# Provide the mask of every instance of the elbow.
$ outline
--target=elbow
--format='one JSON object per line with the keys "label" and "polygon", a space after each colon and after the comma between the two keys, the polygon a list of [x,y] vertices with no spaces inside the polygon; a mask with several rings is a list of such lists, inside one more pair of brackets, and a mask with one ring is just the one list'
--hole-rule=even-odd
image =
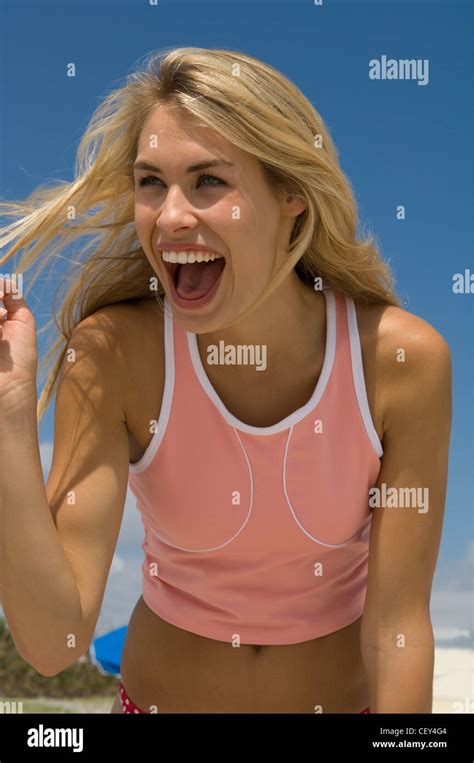
{"label": "elbow", "polygon": [[58,675],[74,665],[81,657],[88,652],[94,633],[89,629],[78,634],[78,628],[69,628],[68,632],[77,634],[77,640],[74,646],[65,646],[64,638],[60,644],[57,639],[37,638],[34,644],[23,639],[18,632],[10,627],[10,634],[18,655],[38,673],[42,676],[51,678]]}
{"label": "elbow", "polygon": [[38,656],[23,652],[17,648],[17,651],[23,660],[35,670],[39,675],[46,677],[53,677],[64,671],[69,665],[60,665],[57,663],[53,664],[52,662],[45,662],[43,657],[38,659]]}
{"label": "elbow", "polygon": [[50,678],[54,677],[58,675],[74,665],[80,657],[67,661],[69,662],[57,663],[44,663],[37,660],[26,660],[34,669],[38,673],[42,676]]}
{"label": "elbow", "polygon": [[53,669],[50,667],[43,667],[39,665],[33,665],[34,669],[41,675],[45,677],[53,677],[57,675],[63,671],[63,669]]}
{"label": "elbow", "polygon": [[49,659],[42,655],[32,655],[23,651],[17,650],[23,660],[27,663],[39,674],[44,677],[52,678],[58,675],[74,665],[84,653],[88,651],[88,645],[83,649],[69,649],[67,655],[62,655],[63,659],[59,659],[57,654],[55,659]]}
{"label": "elbow", "polygon": [[430,618],[425,616],[421,616],[417,618],[405,618],[401,617],[391,624],[372,628],[367,626],[362,629],[360,646],[362,659],[368,670],[376,669],[385,664],[399,665],[404,662],[413,660],[417,657],[424,660],[434,654],[435,643],[432,625]]}
{"label": "elbow", "polygon": [[19,649],[15,644],[17,652],[24,662],[28,664],[32,668],[39,674],[45,677],[52,677],[58,674],[62,670],[55,667],[50,664],[46,664],[29,653],[25,652],[23,649]]}

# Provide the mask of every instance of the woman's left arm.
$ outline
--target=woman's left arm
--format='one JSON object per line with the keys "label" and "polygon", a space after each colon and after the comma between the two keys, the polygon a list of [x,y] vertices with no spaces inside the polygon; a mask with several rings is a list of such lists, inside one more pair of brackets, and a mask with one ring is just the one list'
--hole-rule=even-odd
{"label": "woman's left arm", "polygon": [[448,458],[451,427],[451,355],[446,341],[431,325],[413,315],[397,309],[391,310],[380,336],[378,365],[383,384],[384,452],[375,491],[371,491],[369,498],[373,513],[370,537],[367,593],[361,624],[361,650],[369,685],[371,713],[432,713],[434,662],[434,640],[430,615],[431,588],[439,550],[443,521],[448,468]]}

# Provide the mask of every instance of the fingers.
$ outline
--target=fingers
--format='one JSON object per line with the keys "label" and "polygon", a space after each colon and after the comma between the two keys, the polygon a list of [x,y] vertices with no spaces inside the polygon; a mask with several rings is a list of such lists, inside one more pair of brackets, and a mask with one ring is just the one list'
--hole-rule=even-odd
{"label": "fingers", "polygon": [[3,302],[3,306],[0,306],[0,319],[6,316],[11,317],[21,309],[27,306],[23,296],[23,277],[20,273],[18,276],[14,275],[13,278],[0,275],[0,301]]}

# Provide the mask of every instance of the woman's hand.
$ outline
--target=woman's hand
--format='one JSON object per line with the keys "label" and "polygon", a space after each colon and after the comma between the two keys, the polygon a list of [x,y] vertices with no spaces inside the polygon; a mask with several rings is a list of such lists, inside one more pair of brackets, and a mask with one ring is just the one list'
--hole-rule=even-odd
{"label": "woman's hand", "polygon": [[2,417],[17,410],[20,403],[24,404],[36,398],[36,380],[38,360],[35,318],[23,298],[16,296],[12,292],[10,279],[0,277],[0,410]]}

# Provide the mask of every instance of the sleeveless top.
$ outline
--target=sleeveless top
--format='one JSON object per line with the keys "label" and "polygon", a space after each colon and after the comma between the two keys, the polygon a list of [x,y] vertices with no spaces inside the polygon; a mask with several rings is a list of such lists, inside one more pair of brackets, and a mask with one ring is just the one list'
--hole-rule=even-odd
{"label": "sleeveless top", "polygon": [[372,519],[368,492],[375,484],[381,467],[382,447],[371,417],[366,390],[354,300],[325,288],[326,322],[326,345],[323,366],[312,395],[308,402],[273,426],[257,427],[245,424],[229,412],[213,388],[201,362],[196,334],[184,330],[174,319],[169,301],[165,296],[164,336],[165,380],[161,409],[144,456],[129,466],[129,482],[144,528],[142,575],[142,593],[147,606],[161,618],[175,626],[209,638],[234,643],[271,645],[298,643],[334,632],[357,620],[363,612],[367,583],[369,534]]}

